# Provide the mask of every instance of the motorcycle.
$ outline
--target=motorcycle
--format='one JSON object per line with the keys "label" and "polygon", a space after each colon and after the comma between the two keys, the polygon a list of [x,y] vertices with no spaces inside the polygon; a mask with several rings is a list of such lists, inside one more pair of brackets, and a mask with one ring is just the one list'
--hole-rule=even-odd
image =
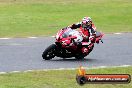
{"label": "motorcycle", "polygon": [[95,42],[90,43],[83,41],[83,38],[80,32],[76,30],[74,30],[70,28],[64,28],[66,29],[62,29],[59,31],[58,32],[55,38],[56,38],[56,39],[55,43],[50,45],[50,46],[45,49],[42,55],[43,59],[48,60],[50,60],[56,56],[59,57],[64,58],[68,58],[75,57],[77,59],[82,59],[88,55],[93,49],[94,47],[94,43],[99,43],[101,41],[103,43],[102,39],[101,39],[104,34],[100,32],[98,32],[96,33]]}

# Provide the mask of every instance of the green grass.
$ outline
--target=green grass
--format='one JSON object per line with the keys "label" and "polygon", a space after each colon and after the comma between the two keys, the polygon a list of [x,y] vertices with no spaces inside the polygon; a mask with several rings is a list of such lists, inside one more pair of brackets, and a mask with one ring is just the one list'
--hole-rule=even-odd
{"label": "green grass", "polygon": [[94,1],[88,0],[0,0],[0,37],[18,37],[37,36],[45,36],[54,35],[57,31],[58,30],[69,25],[73,23],[79,22],[84,16],[90,16],[97,27],[98,30],[106,33],[119,32],[132,32],[132,24],[131,26],[132,20],[132,4],[132,0],[92,0]]}
{"label": "green grass", "polygon": [[[15,73],[1,74],[0,77],[0,88],[98,88],[96,87],[101,88],[131,88],[132,86],[132,82],[128,84],[86,84],[83,86],[78,85],[75,78],[77,73],[77,70],[51,70],[49,71],[39,71],[29,72],[23,73],[25,72],[19,73]],[[95,69],[91,69],[87,70],[87,74],[128,74],[132,75],[132,67],[119,67],[117,68],[105,68]]]}

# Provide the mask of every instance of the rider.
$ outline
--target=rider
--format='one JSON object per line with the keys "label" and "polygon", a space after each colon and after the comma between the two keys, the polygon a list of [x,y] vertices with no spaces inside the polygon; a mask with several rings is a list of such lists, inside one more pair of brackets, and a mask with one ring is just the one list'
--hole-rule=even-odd
{"label": "rider", "polygon": [[73,24],[67,27],[71,27],[69,28],[74,29],[80,28],[80,31],[83,37],[83,41],[85,42],[89,42],[90,45],[91,42],[95,42],[96,30],[96,28],[93,23],[91,18],[89,17],[84,17],[81,22],[74,24]]}

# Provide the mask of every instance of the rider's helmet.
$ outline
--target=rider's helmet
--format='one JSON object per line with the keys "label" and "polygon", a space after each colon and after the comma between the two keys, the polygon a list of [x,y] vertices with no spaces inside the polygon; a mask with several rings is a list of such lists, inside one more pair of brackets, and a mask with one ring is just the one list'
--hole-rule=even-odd
{"label": "rider's helmet", "polygon": [[92,23],[92,19],[89,17],[84,17],[82,20],[82,27],[85,28],[89,28],[90,27]]}

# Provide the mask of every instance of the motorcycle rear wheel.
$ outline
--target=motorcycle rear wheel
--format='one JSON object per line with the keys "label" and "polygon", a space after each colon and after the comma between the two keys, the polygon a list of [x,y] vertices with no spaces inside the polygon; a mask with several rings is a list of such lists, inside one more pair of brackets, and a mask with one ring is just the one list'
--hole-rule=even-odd
{"label": "motorcycle rear wheel", "polygon": [[75,58],[79,60],[82,59],[84,59],[85,56],[83,55],[76,55]]}
{"label": "motorcycle rear wheel", "polygon": [[56,46],[57,45],[53,44],[51,45],[47,48],[45,50],[42,55],[43,59],[48,60],[49,60],[55,57],[55,54]]}
{"label": "motorcycle rear wheel", "polygon": [[91,50],[90,48],[88,54],[84,54],[80,54],[75,56],[76,59],[84,59],[84,57],[87,57],[85,56],[89,55],[89,53],[93,50],[94,46],[94,44],[91,48]]}

